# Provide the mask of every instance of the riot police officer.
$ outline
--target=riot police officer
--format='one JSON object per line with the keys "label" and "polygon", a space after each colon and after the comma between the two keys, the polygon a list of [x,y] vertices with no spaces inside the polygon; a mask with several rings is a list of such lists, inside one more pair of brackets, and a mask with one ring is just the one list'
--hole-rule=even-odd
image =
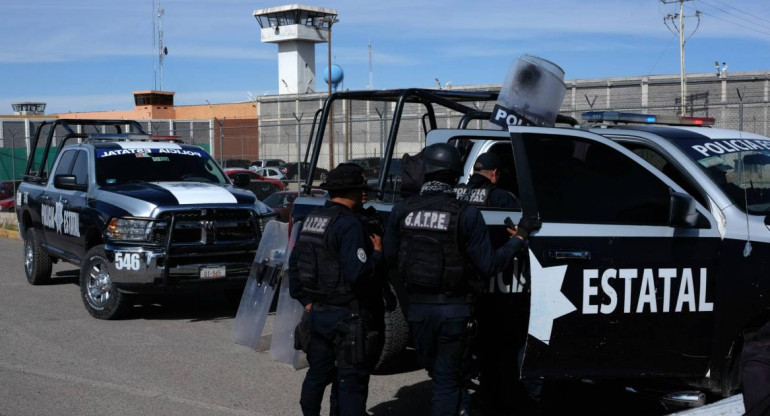
{"label": "riot police officer", "polygon": [[370,304],[373,300],[382,302],[382,282],[375,282],[375,270],[383,262],[381,238],[368,233],[357,211],[362,203],[366,186],[361,166],[344,162],[328,173],[327,181],[320,186],[329,192],[330,198],[323,206],[315,209],[304,220],[296,245],[290,257],[289,274],[291,296],[302,303],[308,316],[310,338],[307,354],[309,368],[302,386],[300,404],[304,415],[319,416],[324,390],[328,384],[332,384],[331,401],[332,415],[338,411],[340,416],[360,416],[365,414],[370,372],[366,346],[367,337],[372,338],[369,328],[383,326],[372,322],[369,311],[379,306]]}
{"label": "riot police officer", "polygon": [[496,186],[504,168],[503,164],[497,155],[491,152],[487,152],[480,155],[474,164],[474,171],[467,184],[457,186],[455,190],[457,194],[457,198],[478,206],[495,207],[501,208],[520,209],[521,205],[519,200],[511,193]]}
{"label": "riot police officer", "polygon": [[512,238],[497,250],[493,249],[484,220],[478,208],[456,198],[454,187],[463,170],[459,150],[448,144],[440,143],[428,146],[421,152],[425,181],[419,194],[401,201],[392,209],[384,239],[385,254],[388,261],[398,260],[399,273],[409,295],[408,320],[411,324],[416,347],[425,366],[431,374],[433,394],[431,412],[433,416],[455,416],[459,411],[465,369],[461,362],[472,314],[473,296],[485,282],[508,264],[530,231],[538,226],[536,220],[522,220],[518,227],[518,232],[509,229]]}

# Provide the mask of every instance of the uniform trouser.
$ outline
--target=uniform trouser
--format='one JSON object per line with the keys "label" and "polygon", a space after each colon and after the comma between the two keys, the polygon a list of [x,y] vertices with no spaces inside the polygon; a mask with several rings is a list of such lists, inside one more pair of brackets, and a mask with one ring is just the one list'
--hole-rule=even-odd
{"label": "uniform trouser", "polygon": [[300,403],[304,416],[319,416],[324,392],[327,385],[332,384],[332,389],[330,401],[330,415],[351,416],[361,416],[366,414],[366,402],[368,394],[368,385],[370,372],[364,364],[355,366],[337,360],[341,353],[338,342],[338,335],[337,324],[345,320],[350,314],[349,309],[342,309],[318,310],[314,307],[309,316],[310,334],[309,350],[307,356],[309,367],[302,388]]}
{"label": "uniform trouser", "polygon": [[466,378],[464,373],[468,367],[462,366],[462,356],[465,348],[464,339],[465,331],[471,315],[470,305],[464,304],[453,304],[449,305],[412,303],[409,307],[409,321],[412,327],[416,348],[424,365],[432,375],[432,385],[433,395],[431,403],[431,416],[456,416],[460,405],[462,384]]}

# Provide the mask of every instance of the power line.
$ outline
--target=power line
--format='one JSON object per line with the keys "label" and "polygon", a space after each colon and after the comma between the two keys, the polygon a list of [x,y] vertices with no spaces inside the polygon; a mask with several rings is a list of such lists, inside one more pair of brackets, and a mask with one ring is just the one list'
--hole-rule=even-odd
{"label": "power line", "polygon": [[714,18],[721,21],[739,26],[745,29],[757,32],[766,35],[770,35],[770,30],[768,31],[760,30],[756,28],[745,25],[713,14],[701,11],[700,13]]}
{"label": "power line", "polygon": [[[714,0],[714,1],[737,11],[744,14],[744,18],[747,17],[757,20],[760,20],[770,24],[770,20],[759,17],[749,12],[744,11],[733,6],[729,4],[719,0]],[[703,1],[707,3],[705,0]]]}
{"label": "power line", "polygon": [[673,35],[672,36],[669,40],[664,49],[658,57],[655,62],[651,68],[648,72],[648,75],[652,75],[652,72],[660,61],[663,56],[668,50],[671,44],[676,37],[677,36]]}

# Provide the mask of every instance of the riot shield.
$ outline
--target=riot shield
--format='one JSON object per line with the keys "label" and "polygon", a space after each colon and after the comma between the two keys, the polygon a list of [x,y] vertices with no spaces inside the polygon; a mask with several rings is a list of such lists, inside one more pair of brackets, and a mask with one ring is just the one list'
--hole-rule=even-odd
{"label": "riot shield", "polygon": [[289,291],[288,278],[286,271],[288,268],[288,260],[292,249],[298,238],[298,232],[301,228],[301,221],[294,224],[286,255],[286,260],[284,263],[283,281],[280,287],[276,312],[276,316],[273,322],[273,330],[270,348],[270,355],[277,361],[289,364],[296,370],[308,366],[304,353],[294,349],[294,329],[301,320],[304,309],[300,302],[295,299],[291,298]]}
{"label": "riot shield", "polygon": [[288,239],[288,224],[276,221],[269,221],[265,227],[262,238],[258,247],[255,257],[234,322],[232,337],[235,342],[257,350],[258,346],[276,290],[283,266]]}

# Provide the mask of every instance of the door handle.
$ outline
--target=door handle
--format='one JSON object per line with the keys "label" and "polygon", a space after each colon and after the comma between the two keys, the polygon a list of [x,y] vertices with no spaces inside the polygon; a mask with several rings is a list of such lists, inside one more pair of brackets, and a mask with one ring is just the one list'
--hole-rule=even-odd
{"label": "door handle", "polygon": [[546,251],[546,256],[554,259],[561,260],[590,260],[591,256],[591,252],[589,250],[569,249],[552,249]]}
{"label": "door handle", "polygon": [[51,197],[47,195],[42,195],[40,198],[41,200],[46,201],[50,201],[51,199]]}
{"label": "door handle", "polygon": [[69,205],[69,201],[66,199],[60,199],[60,201],[64,206],[68,206]]}

